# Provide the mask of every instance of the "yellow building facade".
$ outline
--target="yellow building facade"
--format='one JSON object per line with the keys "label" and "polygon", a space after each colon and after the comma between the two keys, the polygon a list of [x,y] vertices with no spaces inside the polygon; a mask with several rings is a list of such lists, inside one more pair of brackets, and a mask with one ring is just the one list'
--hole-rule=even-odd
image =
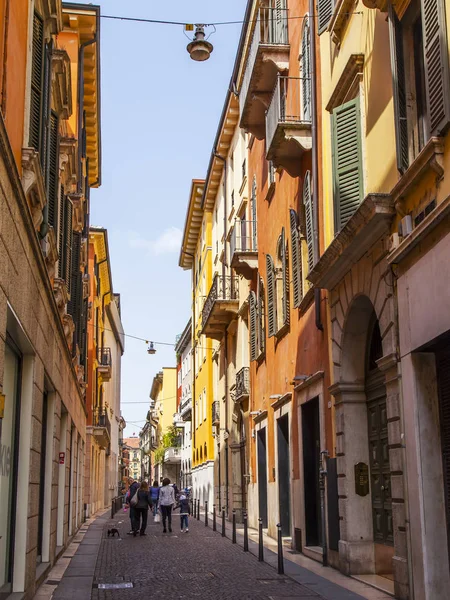
{"label": "yellow building facade", "polygon": [[151,402],[150,415],[150,421],[156,423],[156,438],[154,446],[151,451],[150,460],[150,466],[151,478],[161,483],[163,478],[168,477],[172,483],[178,483],[181,459],[181,452],[175,446],[171,447],[163,448],[163,438],[170,431],[173,424],[173,416],[177,410],[177,371],[176,367],[164,367],[153,379],[150,395]]}
{"label": "yellow building facade", "polygon": [[213,368],[214,341],[202,333],[204,304],[212,283],[213,264],[212,247],[212,212],[202,206],[204,180],[193,180],[186,219],[179,263],[181,267],[192,271],[192,319],[193,325],[192,340],[192,484],[194,497],[199,499],[203,505],[206,500],[211,507],[215,498],[214,463],[215,459],[213,429],[213,424],[219,421],[220,413],[219,399],[214,395]]}

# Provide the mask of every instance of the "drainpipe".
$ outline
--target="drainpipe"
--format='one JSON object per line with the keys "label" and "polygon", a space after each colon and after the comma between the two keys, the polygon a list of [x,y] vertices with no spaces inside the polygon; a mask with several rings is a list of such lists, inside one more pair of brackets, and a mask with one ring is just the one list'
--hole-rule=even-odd
{"label": "drainpipe", "polygon": [[[318,196],[319,192],[318,169],[318,157],[317,114],[317,95],[316,72],[316,41],[315,4],[315,0],[309,0],[310,45],[311,55],[311,114],[312,150],[312,168],[313,190],[313,243],[314,265],[318,262],[320,254],[319,239],[319,213]],[[321,294],[321,290],[316,287],[314,291],[315,309],[315,323],[318,330],[323,331],[323,327],[320,310]]]}
{"label": "drainpipe", "polygon": [[[225,400],[225,427],[224,431],[225,445],[225,486],[226,490],[225,499],[225,505],[227,513],[229,509],[229,454],[228,437],[229,433],[228,428],[228,397],[229,393],[228,388],[228,334],[225,330],[224,341],[224,361],[225,365],[224,374]],[[227,162],[226,158],[214,151],[214,156],[223,162],[224,168],[224,209],[223,213],[224,243],[224,256],[222,264],[222,282],[223,298],[226,298],[226,285],[227,251],[226,233],[227,229]],[[232,293],[232,285],[230,276],[230,298]],[[219,456],[219,466],[220,464],[220,454]]]}

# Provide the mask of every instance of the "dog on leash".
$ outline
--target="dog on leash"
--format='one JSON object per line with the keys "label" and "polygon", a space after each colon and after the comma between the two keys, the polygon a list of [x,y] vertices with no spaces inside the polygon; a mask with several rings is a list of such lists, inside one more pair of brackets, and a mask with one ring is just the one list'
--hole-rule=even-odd
{"label": "dog on leash", "polygon": [[117,535],[120,539],[120,534],[117,528],[111,528],[113,529],[108,529],[108,534],[107,532],[108,537],[112,536],[114,538],[117,533]]}

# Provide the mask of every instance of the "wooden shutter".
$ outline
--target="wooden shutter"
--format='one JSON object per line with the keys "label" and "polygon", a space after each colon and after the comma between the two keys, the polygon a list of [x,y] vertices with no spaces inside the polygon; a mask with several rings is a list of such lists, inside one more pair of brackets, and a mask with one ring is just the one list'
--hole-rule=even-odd
{"label": "wooden shutter", "polygon": [[73,207],[72,203],[68,197],[65,197],[64,242],[64,277],[69,295],[71,292],[72,253],[73,231]]}
{"label": "wooden shutter", "polygon": [[[74,338],[76,343],[79,347],[81,353],[83,327],[82,316],[83,297],[82,280],[82,274],[80,269],[81,247],[81,240],[82,234],[78,232],[73,232],[72,236],[71,261],[70,274],[69,272],[70,282],[70,298],[67,309],[68,313],[72,316],[75,327]],[[76,351],[75,346],[72,350]]]}
{"label": "wooden shutter", "polygon": [[44,45],[44,70],[41,91],[41,103],[42,107],[41,122],[41,133],[39,150],[42,169],[46,190],[48,190],[50,173],[49,172],[51,158],[50,157],[51,147],[50,149],[51,109],[51,45]]}
{"label": "wooden shutter", "polygon": [[275,335],[277,328],[276,302],[275,273],[274,263],[272,258],[268,253],[266,256],[267,284],[267,293],[268,315],[268,334],[270,338]]}
{"label": "wooden shutter", "polygon": [[333,166],[335,222],[336,231],[340,230],[354,213],[363,199],[363,177],[362,168],[361,135],[360,102],[359,97],[334,109],[333,114]]}
{"label": "wooden shutter", "polygon": [[249,297],[250,321],[250,357],[251,361],[256,360],[258,352],[257,351],[257,301],[255,292],[251,291]]}
{"label": "wooden shutter", "polygon": [[397,159],[397,168],[402,174],[406,171],[409,165],[408,138],[406,92],[405,65],[404,60],[402,26],[392,5],[389,3],[390,48],[391,52],[391,66],[393,82],[394,111],[395,119]]}
{"label": "wooden shutter", "polygon": [[256,178],[253,179],[252,188],[251,206],[252,214],[252,250],[257,250],[257,227],[256,229],[257,221],[256,205],[257,197],[257,193]]}
{"label": "wooden shutter", "polygon": [[423,35],[424,33],[424,54],[426,89],[430,123],[430,135],[440,134],[447,128],[450,118],[450,107],[448,54],[446,28],[445,7],[445,0],[421,0]]}
{"label": "wooden shutter", "polygon": [[318,26],[318,33],[319,35],[324,32],[327,28],[330,21],[332,17],[334,9],[334,0],[317,0]]}
{"label": "wooden shutter", "polygon": [[59,201],[58,214],[58,253],[59,257],[58,262],[58,277],[64,279],[64,249],[65,251],[64,243],[65,235],[64,237],[65,211],[65,199],[64,188],[62,184],[60,187]]}
{"label": "wooden shutter", "polygon": [[30,112],[29,145],[39,152],[41,137],[42,87],[44,65],[44,23],[42,17],[36,12],[34,12],[33,25],[32,54],[31,79]]}
{"label": "wooden shutter", "polygon": [[311,190],[311,180],[310,173],[308,170],[305,175],[303,187],[303,201],[305,213],[305,225],[307,249],[308,269],[310,272],[314,265],[313,229],[313,210]]}
{"label": "wooden shutter", "polygon": [[289,284],[289,273],[288,250],[285,237],[285,230],[283,226],[280,238],[281,250],[282,274],[282,307],[283,325],[287,324],[289,323],[290,311]]}
{"label": "wooden shutter", "polygon": [[264,304],[265,300],[264,291],[264,287],[261,276],[258,280],[257,307],[258,331],[258,350],[261,355],[265,350],[265,315]]}
{"label": "wooden shutter", "polygon": [[57,221],[58,187],[59,157],[59,150],[58,145],[59,141],[58,130],[58,116],[52,111],[50,119],[49,152],[49,173],[47,194],[48,210],[48,223],[55,229],[55,233],[57,233]]}
{"label": "wooden shutter", "polygon": [[301,257],[300,240],[298,222],[298,216],[295,210],[290,209],[290,222],[291,244],[292,268],[293,297],[294,303],[294,307],[298,307],[302,299],[303,292],[302,287],[302,270]]}
{"label": "wooden shutter", "polygon": [[302,39],[301,55],[302,99],[302,117],[304,121],[311,121],[311,61],[310,53],[311,49],[310,42],[310,34],[309,19],[307,16],[305,20]]}

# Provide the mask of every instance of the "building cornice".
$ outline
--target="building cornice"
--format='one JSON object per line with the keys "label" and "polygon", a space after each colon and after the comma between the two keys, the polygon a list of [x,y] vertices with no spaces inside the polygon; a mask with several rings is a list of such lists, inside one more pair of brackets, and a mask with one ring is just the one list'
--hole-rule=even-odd
{"label": "building cornice", "polygon": [[179,259],[179,266],[187,270],[192,268],[203,217],[202,199],[205,181],[200,179],[194,179],[192,181],[188,207],[186,216],[181,248]]}

